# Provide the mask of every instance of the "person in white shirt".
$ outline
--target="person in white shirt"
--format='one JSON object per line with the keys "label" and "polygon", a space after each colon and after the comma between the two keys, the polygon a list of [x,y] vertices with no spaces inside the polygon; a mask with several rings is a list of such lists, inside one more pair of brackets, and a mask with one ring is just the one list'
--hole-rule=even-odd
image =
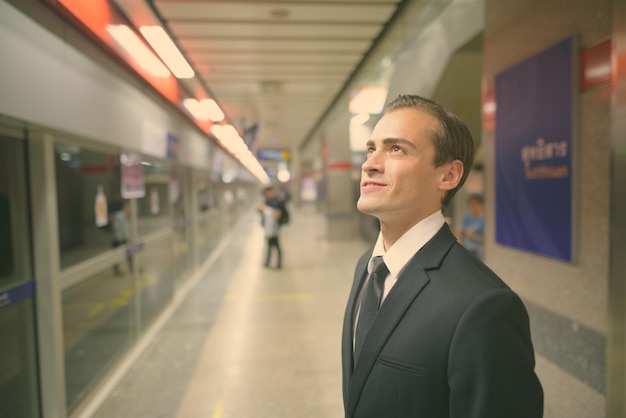
{"label": "person in white shirt", "polygon": [[275,251],[276,254],[275,269],[282,269],[282,254],[279,241],[280,219],[282,215],[282,211],[281,206],[277,200],[275,192],[272,187],[268,187],[263,190],[264,202],[259,205],[259,209],[262,219],[262,225],[264,229],[265,237],[267,242],[265,264],[268,269],[271,265],[272,256]]}
{"label": "person in white shirt", "polygon": [[377,218],[380,223],[380,233],[374,246],[358,261],[343,323],[342,348],[343,392],[346,418],[504,418],[537,418],[543,416],[543,390],[534,370],[535,362],[527,312],[520,298],[493,272],[459,243],[445,221],[442,212],[465,181],[473,162],[474,146],[470,132],[459,118],[433,101],[418,96],[402,95],[387,105],[383,115],[374,128],[367,144],[367,157],[362,167],[358,209]]}

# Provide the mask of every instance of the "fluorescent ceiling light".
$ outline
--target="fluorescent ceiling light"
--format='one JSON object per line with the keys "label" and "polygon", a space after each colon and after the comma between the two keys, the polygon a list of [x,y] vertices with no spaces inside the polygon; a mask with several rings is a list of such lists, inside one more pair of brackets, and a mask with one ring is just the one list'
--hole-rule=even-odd
{"label": "fluorescent ceiling light", "polygon": [[194,117],[200,120],[211,120],[214,122],[221,122],[226,117],[215,101],[211,99],[203,99],[199,101],[193,98],[188,98],[183,100],[183,104]]}
{"label": "fluorescent ceiling light", "polygon": [[167,78],[170,74],[167,68],[129,27],[125,25],[108,25],[106,29],[114,39],[134,60],[150,74],[157,77]]}
{"label": "fluorescent ceiling light", "polygon": [[211,133],[217,138],[219,139],[222,138],[223,134],[222,133],[223,128],[222,125],[214,125],[209,129],[211,129]]}
{"label": "fluorescent ceiling light", "polygon": [[373,114],[378,114],[382,112],[387,97],[388,89],[382,86],[367,86],[356,90],[356,91],[350,100],[349,105],[350,112],[354,114],[364,113]]}
{"label": "fluorescent ceiling light", "polygon": [[212,134],[217,138],[221,145],[237,158],[244,167],[248,170],[262,183],[266,185],[270,184],[271,180],[262,166],[249,149],[235,128],[231,125],[212,125],[211,130]]}
{"label": "fluorescent ceiling light", "polygon": [[230,139],[232,140],[241,139],[238,132],[237,131],[232,125],[223,125],[223,129],[222,131],[225,139]]}
{"label": "fluorescent ceiling light", "polygon": [[183,56],[172,40],[161,26],[141,26],[140,31],[144,37],[175,76],[180,79],[191,78],[194,76],[194,71]]}
{"label": "fluorescent ceiling light", "polygon": [[238,133],[235,128],[231,125],[213,125],[211,128],[211,132],[221,141],[236,141],[237,139],[241,139]]}
{"label": "fluorescent ceiling light", "polygon": [[214,122],[221,122],[225,117],[224,113],[213,99],[203,99],[199,102],[208,113],[210,119]]}
{"label": "fluorescent ceiling light", "polygon": [[209,120],[209,115],[205,108],[201,105],[199,101],[193,98],[188,98],[183,100],[183,106],[197,119],[207,121],[205,120]]}

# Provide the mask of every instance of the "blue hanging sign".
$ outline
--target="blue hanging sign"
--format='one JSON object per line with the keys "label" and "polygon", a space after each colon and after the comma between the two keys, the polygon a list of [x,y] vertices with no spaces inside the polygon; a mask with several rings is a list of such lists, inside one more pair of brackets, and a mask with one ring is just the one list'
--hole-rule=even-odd
{"label": "blue hanging sign", "polygon": [[495,140],[496,162],[496,196],[495,200],[496,242],[511,247],[571,262],[573,258],[573,218],[572,211],[574,131],[573,127],[575,50],[574,38],[568,38],[497,75],[495,80],[496,114]]}

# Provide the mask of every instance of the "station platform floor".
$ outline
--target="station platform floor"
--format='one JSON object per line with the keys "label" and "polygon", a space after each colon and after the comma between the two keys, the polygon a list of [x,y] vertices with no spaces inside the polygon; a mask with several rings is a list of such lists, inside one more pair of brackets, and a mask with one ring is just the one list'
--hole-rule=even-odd
{"label": "station platform floor", "polygon": [[342,320],[356,262],[369,244],[356,237],[351,240],[326,240],[326,221],[315,207],[291,208],[291,222],[282,229],[280,238],[283,252],[283,268],[279,270],[264,268],[265,240],[258,215],[254,210],[247,213],[180,292],[178,297],[152,328],[151,335],[144,337],[134,357],[121,367],[114,384],[104,391],[106,397],[94,403],[100,407],[84,416],[99,418],[201,418],[325,418],[342,417],[340,344]]}

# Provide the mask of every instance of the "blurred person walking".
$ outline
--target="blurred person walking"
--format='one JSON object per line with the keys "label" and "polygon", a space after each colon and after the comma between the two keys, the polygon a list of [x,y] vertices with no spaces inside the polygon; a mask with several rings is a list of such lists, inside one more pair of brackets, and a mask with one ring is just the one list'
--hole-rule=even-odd
{"label": "blurred person walking", "polygon": [[267,244],[266,248],[265,267],[269,268],[271,265],[272,256],[275,251],[276,254],[275,269],[282,269],[282,254],[279,240],[280,220],[283,214],[282,203],[277,199],[275,191],[272,187],[267,187],[263,190],[264,202],[259,205],[258,209],[261,214],[261,222],[264,229]]}
{"label": "blurred person walking", "polygon": [[[108,208],[109,225],[111,230],[112,245],[113,249],[126,244],[129,242],[129,224],[128,220],[129,216],[129,208],[119,192],[117,192],[109,203]],[[132,257],[127,253],[127,261],[130,275],[132,272]],[[114,267],[114,273],[117,275],[122,275],[119,265],[115,264]]]}

